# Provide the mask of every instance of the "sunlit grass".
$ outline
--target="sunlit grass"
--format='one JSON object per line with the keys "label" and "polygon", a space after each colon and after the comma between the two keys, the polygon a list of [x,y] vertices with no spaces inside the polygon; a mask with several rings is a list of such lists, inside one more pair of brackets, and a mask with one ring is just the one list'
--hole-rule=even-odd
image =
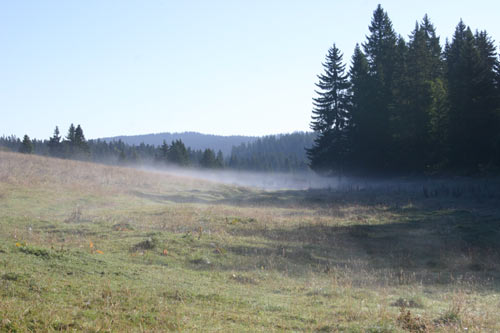
{"label": "sunlit grass", "polygon": [[0,152],[0,331],[250,331],[390,332],[409,331],[500,331],[498,283],[500,272],[499,252],[500,218],[497,187],[471,187],[450,182],[449,187],[463,189],[459,198],[443,193],[427,198],[418,186],[413,190],[401,191],[387,188],[297,191],[265,191],[227,186],[185,177],[77,162]]}

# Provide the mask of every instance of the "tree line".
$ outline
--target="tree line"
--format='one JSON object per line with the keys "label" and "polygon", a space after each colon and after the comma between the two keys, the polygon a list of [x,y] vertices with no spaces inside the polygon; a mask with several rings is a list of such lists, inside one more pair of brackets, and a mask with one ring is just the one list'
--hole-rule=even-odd
{"label": "tree line", "polygon": [[31,139],[27,134],[22,140],[14,136],[0,137],[0,145],[11,151],[49,156],[60,158],[84,160],[107,164],[122,165],[137,165],[142,164],[165,165],[175,165],[181,167],[196,167],[214,169],[228,168],[232,169],[271,172],[298,172],[309,171],[304,147],[311,147],[316,134],[300,132],[289,134],[266,136],[250,143],[233,146],[230,156],[224,157],[223,152],[212,149],[192,149],[184,144],[182,140],[174,140],[169,144],[165,141],[160,145],[143,144],[133,145],[127,144],[120,140],[115,141],[97,140],[86,140],[81,126],[72,124],[69,128],[66,136],[62,136],[57,125],[50,139],[42,140]]}
{"label": "tree line", "polygon": [[460,20],[451,40],[447,40],[442,48],[434,26],[427,15],[414,28],[407,41],[395,32],[387,12],[379,5],[373,14],[366,42],[356,45],[348,71],[343,60],[342,52],[334,45],[329,49],[323,64],[324,70],[318,77],[316,96],[313,100],[311,128],[318,134],[313,147],[307,150],[310,165],[313,170],[325,173],[341,172],[366,173],[434,174],[447,172],[465,174],[475,174],[487,172],[498,172],[500,165],[500,64],[496,46],[486,31],[473,31]]}
{"label": "tree line", "polygon": [[0,145],[12,151],[17,151],[21,153],[42,155],[60,158],[83,160],[109,164],[135,164],[146,163],[165,164],[181,166],[193,166],[205,168],[222,168],[224,164],[224,158],[221,151],[215,153],[212,149],[194,150],[187,148],[181,140],[175,140],[169,145],[165,142],[160,146],[142,144],[138,145],[129,145],[120,140],[109,142],[101,140],[86,140],[81,126],[71,124],[65,137],[62,137],[57,125],[52,136],[47,140],[32,140],[25,134],[22,140],[14,136],[0,137]]}
{"label": "tree line", "polygon": [[261,171],[293,172],[302,172],[310,170],[308,166],[305,148],[311,147],[316,136],[314,133],[296,132],[295,133],[278,135],[271,135],[260,138],[252,142],[232,147],[230,158],[227,162],[229,168],[244,170]]}

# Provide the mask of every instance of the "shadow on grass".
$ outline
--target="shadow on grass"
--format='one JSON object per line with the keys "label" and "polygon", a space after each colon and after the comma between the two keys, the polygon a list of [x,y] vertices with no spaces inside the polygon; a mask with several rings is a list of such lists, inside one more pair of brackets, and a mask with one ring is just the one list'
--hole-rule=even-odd
{"label": "shadow on grass", "polygon": [[353,284],[373,284],[400,285],[416,283],[426,285],[462,283],[500,290],[499,280],[500,276],[500,220],[496,217],[479,217],[470,212],[458,211],[451,211],[447,213],[431,214],[425,218],[418,216],[409,221],[377,225],[332,226],[322,225],[308,225],[292,228],[263,228],[255,225],[250,228],[232,228],[230,234],[251,241],[244,244],[228,244],[224,249],[228,254],[212,266],[201,266],[197,269],[249,271],[261,269],[281,271],[291,275],[304,276],[311,272],[328,274],[334,273],[350,277]]}
{"label": "shadow on grass", "polygon": [[268,269],[288,272],[289,274],[304,275],[311,271],[328,273],[333,272],[350,274],[356,283],[374,283],[401,284],[420,283],[429,285],[438,283],[445,284],[461,281],[499,288],[497,281],[500,277],[500,208],[498,192],[480,187],[458,187],[450,189],[436,186],[422,190],[394,188],[335,190],[316,190],[259,192],[241,190],[237,192],[191,193],[180,195],[158,195],[135,192],[135,195],[158,202],[213,204],[223,204],[248,207],[305,208],[327,214],[337,207],[354,207],[358,206],[380,208],[391,214],[391,223],[379,224],[329,225],[315,224],[288,227],[267,227],[259,223],[249,225],[229,227],[228,233],[246,240],[246,244],[229,244],[224,247],[228,256],[214,265],[197,267],[201,269],[242,270]]}
{"label": "shadow on grass", "polygon": [[251,207],[302,208],[329,208],[347,205],[387,206],[393,208],[399,208],[410,203],[420,207],[435,209],[439,209],[445,206],[451,206],[455,208],[474,208],[478,206],[500,206],[500,180],[494,180],[490,182],[480,181],[448,182],[423,183],[415,182],[367,186],[347,185],[334,189],[283,190],[269,191],[260,191],[247,188],[227,188],[223,190],[211,190],[205,191],[193,190],[170,194],[148,193],[139,191],[131,192],[134,196],[160,203],[172,202],[177,203],[220,204]]}

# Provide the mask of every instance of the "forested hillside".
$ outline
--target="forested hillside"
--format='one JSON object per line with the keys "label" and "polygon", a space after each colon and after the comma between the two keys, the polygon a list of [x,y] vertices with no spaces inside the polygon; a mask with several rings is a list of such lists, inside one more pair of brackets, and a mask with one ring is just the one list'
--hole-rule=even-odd
{"label": "forested hillside", "polygon": [[246,144],[242,144],[233,148],[228,162],[228,166],[235,169],[241,169],[259,171],[278,171],[282,172],[299,171],[305,171],[309,170],[305,147],[310,149],[316,136],[314,133],[306,132],[298,132],[290,134],[276,135],[262,137],[253,142]]}
{"label": "forested hillside", "polygon": [[308,152],[313,170],[327,173],[344,172],[367,174],[406,174],[439,173],[478,174],[488,172],[498,172],[500,165],[500,68],[496,44],[486,31],[474,31],[460,20],[451,40],[446,40],[443,49],[435,28],[427,15],[417,24],[407,40],[395,32],[387,13],[379,6],[374,12],[366,42],[356,45],[348,70],[340,51],[335,45],[329,50],[324,63],[324,73],[320,74],[314,106],[311,127],[319,134],[314,145]]}
{"label": "forested hillside", "polygon": [[131,146],[133,145],[137,146],[141,144],[156,146],[162,145],[163,141],[170,142],[180,140],[187,146],[195,150],[203,150],[208,148],[216,151],[221,150],[224,155],[229,155],[233,146],[237,146],[241,144],[255,141],[258,138],[254,136],[240,136],[236,135],[232,136],[226,136],[205,134],[194,132],[170,133],[166,132],[162,133],[127,136],[121,136],[102,138],[99,140],[109,142],[116,142],[120,141]]}
{"label": "forested hillside", "polygon": [[[300,132],[268,136],[232,147],[231,154],[224,154],[221,147],[198,149],[189,146],[180,139],[169,141],[164,141],[159,145],[141,143],[137,145],[127,143],[121,140],[114,141],[98,140],[86,140],[81,126],[72,124],[64,138],[61,134],[58,127],[55,128],[53,136],[45,140],[30,139],[28,135],[23,136],[23,140],[14,136],[0,137],[0,146],[5,150],[69,159],[85,160],[108,164],[129,165],[152,165],[157,166],[174,165],[184,167],[193,167],[217,169],[224,168],[243,170],[274,172],[292,172],[309,170],[305,148],[311,147],[315,134]],[[221,138],[225,137],[201,135],[206,137]]]}

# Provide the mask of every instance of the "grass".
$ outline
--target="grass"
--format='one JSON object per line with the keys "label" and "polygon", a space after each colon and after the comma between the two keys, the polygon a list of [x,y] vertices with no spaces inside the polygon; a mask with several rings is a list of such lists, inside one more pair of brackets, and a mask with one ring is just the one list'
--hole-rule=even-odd
{"label": "grass", "polygon": [[491,332],[500,331],[499,307],[500,247],[500,188],[497,180],[465,180],[349,185],[334,190],[268,191],[230,186],[160,173],[0,152],[0,332],[51,331],[121,332],[202,331],[267,332],[271,331],[362,332]]}

